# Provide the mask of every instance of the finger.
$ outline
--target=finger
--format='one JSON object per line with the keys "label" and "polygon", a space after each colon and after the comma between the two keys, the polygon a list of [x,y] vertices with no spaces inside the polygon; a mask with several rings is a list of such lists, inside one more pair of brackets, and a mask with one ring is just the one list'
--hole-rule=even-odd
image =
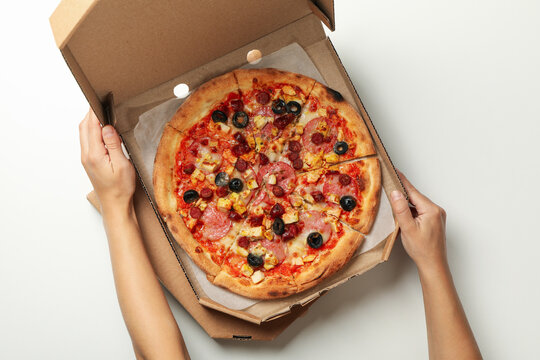
{"label": "finger", "polygon": [[400,191],[394,190],[391,194],[391,205],[396,218],[403,232],[407,232],[415,226],[415,222],[412,215],[407,201],[404,195]]}
{"label": "finger", "polygon": [[111,125],[106,125],[108,126],[103,127],[102,132],[103,140],[105,144],[109,154],[111,161],[113,164],[113,169],[115,168],[115,164],[120,164],[120,162],[127,160],[122,150],[121,144],[121,140],[119,136],[115,130]]}
{"label": "finger", "polygon": [[88,151],[88,125],[89,113],[87,113],[84,118],[79,125],[79,133],[81,152],[81,160],[85,159],[86,156]]}
{"label": "finger", "polygon": [[425,196],[416,189],[410,182],[407,178],[401,171],[397,170],[398,173],[407,193],[408,193],[410,202],[415,206],[420,214],[424,212],[429,206],[433,204],[430,199]]}
{"label": "finger", "polygon": [[89,152],[92,156],[99,157],[104,156],[108,153],[103,142],[102,137],[101,126],[98,119],[92,110],[90,110],[88,124],[89,129],[88,144]]}

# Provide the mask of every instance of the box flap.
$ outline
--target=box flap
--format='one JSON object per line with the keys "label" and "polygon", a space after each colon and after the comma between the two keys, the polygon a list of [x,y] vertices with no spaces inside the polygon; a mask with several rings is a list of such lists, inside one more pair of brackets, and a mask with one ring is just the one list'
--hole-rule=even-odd
{"label": "box flap", "polygon": [[88,95],[88,89],[83,89],[89,100],[94,97],[103,102],[110,92],[114,93],[118,105],[133,96],[208,62],[314,12],[329,26],[333,26],[333,0],[311,2],[306,0],[278,0],[253,2],[249,0],[221,1],[209,0],[187,1],[78,0],[64,0],[51,17],[51,23],[57,44],[63,53],[69,52],[70,57],[66,59],[70,67],[79,69],[85,78],[81,80],[75,72],[79,84],[92,88],[92,94]]}

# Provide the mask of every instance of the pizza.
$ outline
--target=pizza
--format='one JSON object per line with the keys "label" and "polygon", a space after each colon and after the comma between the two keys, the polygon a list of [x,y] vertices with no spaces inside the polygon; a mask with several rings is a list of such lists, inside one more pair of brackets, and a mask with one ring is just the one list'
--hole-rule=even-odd
{"label": "pizza", "polygon": [[188,97],[165,127],[155,158],[153,180],[155,199],[159,213],[176,241],[198,266],[206,272],[209,281],[246,297],[257,299],[272,299],[285,297],[313,287],[339,270],[348,262],[372,227],[378,208],[381,185],[381,173],[375,149],[363,119],[339,93],[303,75],[272,69],[239,69],[215,78],[202,85]]}

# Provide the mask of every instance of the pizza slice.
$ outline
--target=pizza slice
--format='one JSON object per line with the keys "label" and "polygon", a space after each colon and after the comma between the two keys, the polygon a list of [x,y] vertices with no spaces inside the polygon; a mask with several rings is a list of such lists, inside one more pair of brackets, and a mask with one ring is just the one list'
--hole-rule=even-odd
{"label": "pizza slice", "polygon": [[297,225],[299,231],[297,235],[286,243],[288,258],[285,262],[289,264],[298,292],[311,288],[339,270],[348,262],[362,242],[364,238],[362,234],[346,226],[336,218],[317,210],[310,210],[308,206],[300,215]]}
{"label": "pizza slice", "polygon": [[[298,210],[290,204],[288,196],[294,187],[289,181],[294,181],[294,169],[287,177],[277,178],[273,185],[265,182],[274,177],[280,164],[276,163],[274,168],[264,175],[261,189],[250,204],[247,213],[247,217],[243,224],[222,264],[221,271],[214,279],[214,284],[226,287],[239,294],[253,298],[281,298],[292,294],[297,291],[290,269],[290,263],[286,262],[288,258],[286,241],[294,237],[297,232]],[[281,190],[273,190],[277,185]]]}
{"label": "pizza slice", "polygon": [[215,151],[221,144],[209,135],[193,137],[187,132],[180,132],[172,127],[166,125],[154,164],[154,190],[159,212],[176,239],[183,239],[179,243],[195,262],[200,267],[212,276],[219,272],[222,261],[243,222],[249,202],[258,190],[255,172],[249,168],[239,170],[237,163],[232,163],[226,155],[228,150],[224,152]]}
{"label": "pizza slice", "polygon": [[329,167],[300,174],[297,177],[297,186],[294,193],[299,195],[310,204],[311,208],[319,210],[337,218],[364,234],[369,233],[377,213],[381,187],[381,176],[378,158],[373,157],[356,161],[337,164]]}
{"label": "pizza slice", "polygon": [[376,154],[369,132],[362,118],[343,98],[340,93],[321,84],[316,83],[308,98],[294,127],[294,134],[290,137],[294,142],[289,141],[283,150],[285,156],[299,158],[303,163],[302,170],[308,171],[325,167],[336,163]]}
{"label": "pizza slice", "polygon": [[285,143],[294,134],[294,125],[315,83],[313,79],[300,75],[273,69],[241,69],[233,72],[237,80],[242,97],[244,109],[253,124],[252,130],[257,152],[259,153],[259,166],[263,166],[270,162],[279,161]]}

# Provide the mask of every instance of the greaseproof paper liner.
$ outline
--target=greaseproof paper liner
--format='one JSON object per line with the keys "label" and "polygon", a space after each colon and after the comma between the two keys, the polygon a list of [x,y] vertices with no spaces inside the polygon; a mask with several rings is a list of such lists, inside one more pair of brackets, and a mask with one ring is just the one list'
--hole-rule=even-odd
{"label": "greaseproof paper liner", "polygon": [[[153,165],[155,156],[163,130],[166,124],[173,116],[184,100],[176,98],[167,101],[142,114],[134,130],[134,136],[141,150],[145,167],[153,171]],[[264,57],[256,64],[247,64],[241,68],[265,68],[270,67],[302,74],[310,77],[324,84],[325,82],[321,75],[307,54],[296,42]],[[353,257],[370,250],[376,246],[395,230],[395,225],[391,207],[384,189],[382,189],[378,213],[372,228],[361,246]],[[241,310],[251,306],[261,301],[247,298],[236,294],[213,284],[207,280],[205,273],[190,260],[189,260],[195,276],[201,287],[210,299],[232,310]]]}

